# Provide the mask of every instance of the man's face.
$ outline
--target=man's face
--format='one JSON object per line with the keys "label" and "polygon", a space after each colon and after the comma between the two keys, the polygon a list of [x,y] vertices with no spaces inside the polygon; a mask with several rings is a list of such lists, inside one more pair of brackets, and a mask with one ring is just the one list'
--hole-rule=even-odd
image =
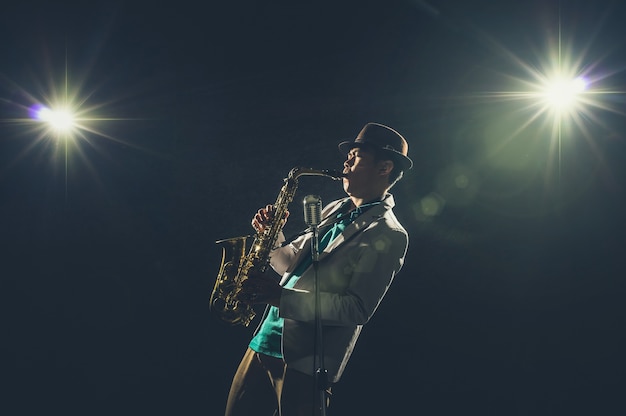
{"label": "man's face", "polygon": [[347,154],[343,172],[346,176],[343,180],[343,186],[345,191],[348,195],[360,198],[369,198],[374,190],[374,184],[379,182],[378,172],[377,163],[372,152],[361,148],[354,148]]}

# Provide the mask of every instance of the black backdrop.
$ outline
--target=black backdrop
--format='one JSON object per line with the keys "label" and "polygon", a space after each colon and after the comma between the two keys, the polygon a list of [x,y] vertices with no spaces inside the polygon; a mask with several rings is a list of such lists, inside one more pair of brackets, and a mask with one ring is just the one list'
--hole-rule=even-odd
{"label": "black backdrop", "polygon": [[[208,313],[207,302],[222,256],[215,240],[250,233],[250,216],[263,204],[273,202],[288,171],[295,166],[338,168],[343,161],[335,144],[356,134],[368,120],[391,124],[407,137],[416,166],[394,189],[398,215],[412,236],[406,264],[363,335],[330,409],[331,414],[517,415],[620,414],[624,384],[623,231],[623,84],[623,5],[610,2],[467,2],[434,1],[287,2],[238,2],[230,4],[153,3],[29,4],[3,6],[0,29],[1,67],[0,207],[3,411],[7,414],[153,414],[220,415],[230,381],[253,328],[225,328]],[[564,51],[584,56],[580,65],[614,93],[597,98],[610,109],[597,109],[583,120],[585,131],[564,129],[559,142],[534,125],[511,139],[524,103],[496,100],[483,92],[510,90],[510,77],[528,77],[520,62],[540,70],[544,51],[556,41],[560,22]],[[91,131],[70,144],[43,137],[22,119],[27,105],[63,94],[67,75],[69,97],[79,88]],[[299,201],[305,193],[319,193],[325,203],[343,195],[339,184],[328,179],[302,177],[286,233],[302,229]]]}

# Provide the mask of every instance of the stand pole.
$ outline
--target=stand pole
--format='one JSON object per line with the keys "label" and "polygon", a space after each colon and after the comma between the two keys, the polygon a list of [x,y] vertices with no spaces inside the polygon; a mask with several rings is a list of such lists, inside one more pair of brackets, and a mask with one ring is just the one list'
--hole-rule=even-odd
{"label": "stand pole", "polygon": [[[323,329],[321,315],[321,307],[320,290],[318,278],[319,244],[318,228],[316,224],[313,228],[313,235],[311,240],[312,248],[312,262],[315,274],[314,278],[315,294],[315,319],[316,323],[315,338],[315,386],[319,401],[317,405],[322,416],[326,416],[327,404],[327,388],[328,386],[327,371],[324,366],[323,335]],[[313,415],[316,415],[315,409],[313,409]]]}

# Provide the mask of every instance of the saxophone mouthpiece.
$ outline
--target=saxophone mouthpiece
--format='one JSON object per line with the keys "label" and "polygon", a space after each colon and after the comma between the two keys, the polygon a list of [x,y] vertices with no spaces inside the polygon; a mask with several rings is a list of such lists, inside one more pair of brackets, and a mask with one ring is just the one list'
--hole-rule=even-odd
{"label": "saxophone mouthpiece", "polygon": [[340,171],[336,170],[329,169],[323,171],[326,176],[328,176],[334,180],[339,180],[344,177],[346,177],[347,176]]}

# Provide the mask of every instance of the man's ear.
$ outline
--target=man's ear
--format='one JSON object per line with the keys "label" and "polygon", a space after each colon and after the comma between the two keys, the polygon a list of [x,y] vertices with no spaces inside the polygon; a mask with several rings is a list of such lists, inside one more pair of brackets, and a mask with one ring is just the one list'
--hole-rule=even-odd
{"label": "man's ear", "polygon": [[379,172],[382,174],[388,174],[393,170],[394,166],[394,162],[390,160],[384,160],[379,163]]}

